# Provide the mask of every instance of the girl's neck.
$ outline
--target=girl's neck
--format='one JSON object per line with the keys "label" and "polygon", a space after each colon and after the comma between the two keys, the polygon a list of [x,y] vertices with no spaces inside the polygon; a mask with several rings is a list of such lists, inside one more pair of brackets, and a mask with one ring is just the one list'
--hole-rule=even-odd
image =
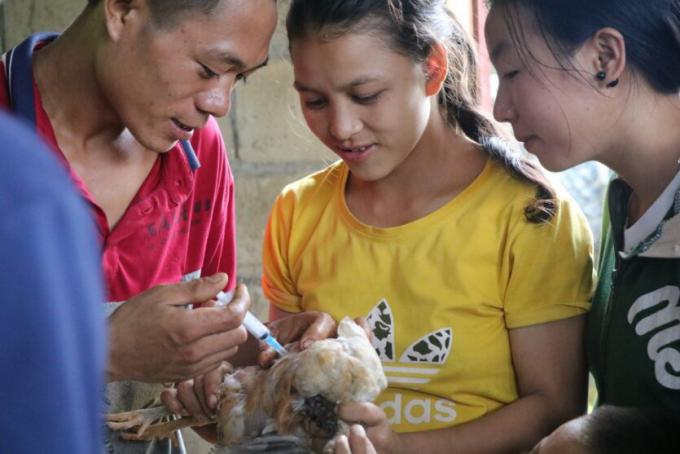
{"label": "girl's neck", "polygon": [[430,214],[447,203],[466,188],[482,171],[487,159],[481,147],[447,125],[436,108],[432,113],[432,117],[422,137],[410,154],[392,173],[378,181],[361,181],[350,176],[345,192],[348,207],[359,220],[370,225],[381,227],[388,227],[405,224]]}
{"label": "girl's neck", "polygon": [[680,100],[675,96],[666,96],[656,95],[648,98],[646,103],[633,103],[622,118],[622,125],[620,138],[603,157],[602,162],[612,168],[634,190],[629,217],[633,222],[644,214],[665,189],[679,170],[680,145]]}

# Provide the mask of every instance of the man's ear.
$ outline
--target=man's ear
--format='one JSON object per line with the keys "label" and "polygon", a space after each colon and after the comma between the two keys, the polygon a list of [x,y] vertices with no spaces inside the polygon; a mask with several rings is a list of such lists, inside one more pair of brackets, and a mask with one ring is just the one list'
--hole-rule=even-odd
{"label": "man's ear", "polygon": [[424,68],[426,76],[426,95],[431,96],[436,95],[440,91],[448,73],[448,56],[446,47],[442,44],[436,41],[432,46],[432,48],[428,57],[424,64]]}
{"label": "man's ear", "polygon": [[[624,72],[626,65],[626,54],[625,39],[619,31],[613,28],[607,27],[599,30],[595,33],[587,45],[589,50],[585,68],[593,73],[596,83],[606,86],[610,86],[615,80],[617,84]],[[605,77],[602,78],[603,73]]]}
{"label": "man's ear", "polygon": [[102,4],[106,26],[108,34],[113,41],[119,40],[125,29],[128,24],[129,20],[142,6],[146,6],[146,0],[103,0]]}

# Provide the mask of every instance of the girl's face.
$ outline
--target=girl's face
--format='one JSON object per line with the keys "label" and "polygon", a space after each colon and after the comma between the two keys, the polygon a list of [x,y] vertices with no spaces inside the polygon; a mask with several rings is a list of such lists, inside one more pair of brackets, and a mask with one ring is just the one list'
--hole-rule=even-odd
{"label": "girl's face", "polygon": [[537,155],[543,165],[550,170],[559,171],[589,160],[597,159],[606,145],[602,142],[603,130],[612,126],[611,117],[603,109],[602,96],[589,83],[599,69],[596,67],[597,57],[587,44],[578,50],[571,60],[575,68],[579,68],[581,72],[564,70],[556,60],[542,37],[535,32],[526,12],[519,10],[518,25],[524,35],[522,41],[526,48],[522,51],[518,50],[509,33],[504,16],[505,10],[497,7],[492,9],[488,17],[485,30],[489,54],[498,74],[500,83],[494,107],[494,117],[499,121],[511,123],[516,138],[524,144],[527,150]]}
{"label": "girl's face", "polygon": [[409,58],[393,51],[386,42],[373,34],[349,32],[331,39],[313,35],[294,41],[290,47],[295,77],[295,87],[299,93],[303,115],[311,131],[329,148],[347,163],[354,177],[364,181],[377,181],[389,175],[403,163],[419,142],[427,125],[432,105],[426,93],[426,78],[421,65],[415,63]]}

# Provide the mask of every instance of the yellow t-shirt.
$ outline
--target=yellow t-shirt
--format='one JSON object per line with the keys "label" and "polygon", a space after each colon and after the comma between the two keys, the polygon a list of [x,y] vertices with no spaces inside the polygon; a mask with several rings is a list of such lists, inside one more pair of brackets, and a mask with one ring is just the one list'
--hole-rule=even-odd
{"label": "yellow t-shirt", "polygon": [[343,194],[349,170],[341,161],[287,186],[277,199],[271,213],[263,247],[263,290],[269,301],[284,311],[295,312],[310,310],[326,311],[338,320],[345,316],[367,316],[390,386],[378,399],[394,430],[404,432],[441,428],[470,421],[518,399],[507,330],[580,315],[588,310],[593,281],[592,238],[583,215],[573,202],[560,196],[558,213],[549,224],[531,224],[525,220],[524,209],[536,189],[517,180],[491,158],[477,179],[460,194],[435,212],[405,225],[382,229],[362,224],[348,211]]}

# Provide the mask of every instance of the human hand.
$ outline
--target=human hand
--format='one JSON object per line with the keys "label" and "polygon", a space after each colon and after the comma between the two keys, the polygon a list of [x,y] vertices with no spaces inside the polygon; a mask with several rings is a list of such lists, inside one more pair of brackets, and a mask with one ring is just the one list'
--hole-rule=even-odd
{"label": "human hand", "polygon": [[109,347],[108,376],[109,382],[123,379],[147,382],[179,382],[215,369],[225,360],[235,353],[238,345],[247,340],[247,332],[241,323],[251,303],[246,287],[239,284],[231,303],[225,307],[201,307],[189,310],[185,305],[203,303],[212,299],[227,284],[227,277],[223,272],[212,276],[180,284],[157,286],[132,298],[118,308],[109,318]]}
{"label": "human hand", "polygon": [[358,317],[353,320],[359,327],[360,327],[365,331],[368,337],[369,341],[371,341],[373,337],[373,334],[369,325],[365,317]]}
{"label": "human hand", "polygon": [[350,427],[349,436],[340,435],[335,438],[334,453],[337,454],[377,454],[377,451],[369,438],[363,426],[359,424],[354,424]]}
{"label": "human hand", "polygon": [[161,400],[166,407],[171,411],[176,414],[184,416],[193,416],[201,420],[206,421],[214,419],[217,405],[220,394],[220,386],[224,379],[225,375],[233,370],[232,366],[228,362],[223,362],[217,368],[205,374],[178,383],[175,388],[167,388],[162,391],[161,396]]}
{"label": "human hand", "polygon": [[[350,431],[349,444],[352,453],[368,454],[374,452],[380,453],[399,454],[403,452],[404,448],[399,435],[391,430],[386,415],[382,409],[373,403],[365,402],[344,402],[339,405],[338,410],[338,417],[354,427],[354,432]],[[344,454],[348,451],[338,451],[336,447],[336,453]],[[364,434],[361,434],[362,430],[356,427],[358,425],[362,426]],[[355,444],[352,446],[352,437],[355,437]],[[365,437],[368,437],[369,446],[366,442]],[[356,445],[357,452],[354,450]]]}
{"label": "human hand", "polygon": [[[309,311],[287,315],[269,323],[268,326],[272,335],[283,345],[298,341],[301,351],[316,341],[331,337],[336,336],[337,325],[334,319],[327,313],[316,311]],[[266,367],[272,363],[277,356],[277,354],[272,348],[262,344],[263,350],[258,358],[258,362],[262,367]]]}

